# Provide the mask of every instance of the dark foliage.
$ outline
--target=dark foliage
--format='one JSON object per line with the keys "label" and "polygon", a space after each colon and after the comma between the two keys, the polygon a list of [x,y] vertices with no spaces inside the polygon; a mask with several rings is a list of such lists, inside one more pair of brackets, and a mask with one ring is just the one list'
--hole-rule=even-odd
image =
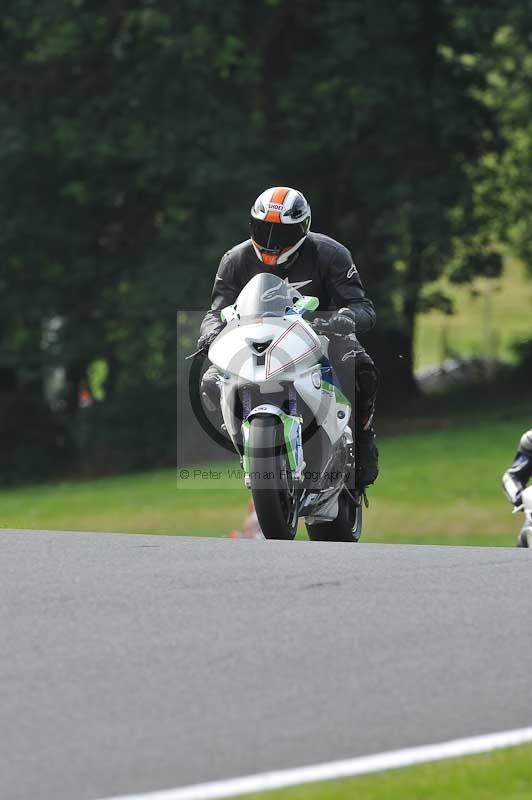
{"label": "dark foliage", "polygon": [[117,393],[109,401],[96,404],[79,412],[76,426],[80,453],[80,471],[86,475],[102,475],[138,469],[164,467],[175,463],[176,433],[176,395],[174,387],[150,387],[140,384]]}
{"label": "dark foliage", "polygon": [[[247,211],[256,194],[271,184],[300,186],[313,205],[313,228],[338,238],[350,247],[378,311],[379,327],[367,344],[374,349],[388,397],[413,393],[413,335],[423,286],[452,265],[459,280],[496,272],[498,255],[491,252],[495,214],[500,213],[501,152],[518,146],[508,132],[519,111],[502,113],[501,93],[492,80],[499,54],[505,71],[511,44],[522,61],[527,33],[523,15],[512,12],[506,39],[500,35],[511,9],[505,0],[486,6],[459,0],[378,0],[374,2],[275,0],[213,2],[124,0],[104,7],[86,0],[6,0],[0,23],[0,172],[8,191],[0,199],[0,363],[10,404],[31,388],[34,404],[34,456],[10,433],[1,448],[11,454],[0,466],[0,475],[23,474],[13,464],[36,478],[63,468],[64,462],[91,472],[174,463],[175,309],[206,308],[216,265],[226,248],[247,237]],[[64,366],[67,378],[63,412],[80,448],[79,463],[71,446],[58,446],[64,418],[49,416],[42,387],[48,367]],[[108,365],[105,402],[81,411],[77,408],[77,388],[96,359]],[[444,296],[423,300],[442,307]],[[518,85],[525,97],[526,80]]]}
{"label": "dark foliage", "polygon": [[67,420],[61,415],[53,414],[38,396],[32,396],[30,392],[24,392],[0,396],[0,432],[1,452],[0,485],[7,486],[23,483],[48,480],[58,477],[70,477],[77,471],[78,461],[78,452]]}

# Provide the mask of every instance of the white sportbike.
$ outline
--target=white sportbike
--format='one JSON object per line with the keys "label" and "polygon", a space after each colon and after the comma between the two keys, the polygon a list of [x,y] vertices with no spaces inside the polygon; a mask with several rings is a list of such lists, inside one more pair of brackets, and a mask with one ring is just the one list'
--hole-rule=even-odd
{"label": "white sportbike", "polygon": [[327,357],[328,338],[317,334],[303,318],[304,311],[314,311],[318,305],[317,297],[303,296],[299,290],[304,284],[291,284],[268,272],[252,277],[234,303],[223,310],[221,316],[226,325],[209,349],[209,360],[218,368],[221,378],[221,408],[224,425],[241,460],[245,484],[251,490],[259,522],[266,539],[294,539],[299,517],[304,518],[310,540],[358,541],[361,533],[362,509],[360,497],[349,492],[345,482],[354,465],[354,443],[350,426],[351,406],[339,386]]}
{"label": "white sportbike", "polygon": [[519,547],[528,548],[532,547],[532,485],[523,490],[521,494],[521,503],[514,511],[514,513],[520,512],[524,513],[525,520],[519,535],[517,543]]}

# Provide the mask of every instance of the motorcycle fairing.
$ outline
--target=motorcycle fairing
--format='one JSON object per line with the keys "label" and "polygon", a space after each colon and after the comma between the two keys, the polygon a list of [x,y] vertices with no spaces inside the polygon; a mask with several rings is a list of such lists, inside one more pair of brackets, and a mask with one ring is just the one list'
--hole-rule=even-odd
{"label": "motorcycle fairing", "polygon": [[351,411],[351,406],[349,401],[338,388],[323,381],[319,370],[315,368],[300,375],[292,382],[297,393],[304,401],[312,413],[318,425],[323,428],[332,444],[342,437],[349,422]]}
{"label": "motorcycle fairing", "polygon": [[[251,320],[244,325],[231,321],[210,346],[209,359],[223,374],[232,375],[241,385],[252,384],[263,384],[269,381],[292,380],[299,369],[305,369],[318,363],[322,355],[321,342],[310,326],[298,317],[288,315],[282,318],[268,318]],[[267,344],[267,348],[258,353],[254,344]]]}
{"label": "motorcycle fairing", "polygon": [[321,345],[319,339],[309,326],[297,319],[277,337],[267,349],[265,361],[265,378],[269,379],[282,373],[293,367],[308,357],[318,353],[321,355]]}

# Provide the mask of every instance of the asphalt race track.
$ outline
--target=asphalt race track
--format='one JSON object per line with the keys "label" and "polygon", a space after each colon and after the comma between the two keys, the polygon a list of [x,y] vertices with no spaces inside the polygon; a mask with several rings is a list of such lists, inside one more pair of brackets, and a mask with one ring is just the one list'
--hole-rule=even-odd
{"label": "asphalt race track", "polygon": [[271,542],[2,530],[0,534],[0,732],[0,796],[4,800],[90,800],[332,760],[532,725],[532,553],[523,550]]}

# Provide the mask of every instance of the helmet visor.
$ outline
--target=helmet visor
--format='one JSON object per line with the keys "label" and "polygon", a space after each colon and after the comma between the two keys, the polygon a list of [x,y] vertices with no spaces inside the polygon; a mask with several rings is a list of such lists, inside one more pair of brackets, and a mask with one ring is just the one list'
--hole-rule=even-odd
{"label": "helmet visor", "polygon": [[284,250],[292,247],[301,239],[305,236],[306,232],[305,225],[301,223],[289,224],[267,222],[263,220],[258,220],[253,217],[250,224],[251,232],[251,237],[260,248],[273,253],[278,253]]}

